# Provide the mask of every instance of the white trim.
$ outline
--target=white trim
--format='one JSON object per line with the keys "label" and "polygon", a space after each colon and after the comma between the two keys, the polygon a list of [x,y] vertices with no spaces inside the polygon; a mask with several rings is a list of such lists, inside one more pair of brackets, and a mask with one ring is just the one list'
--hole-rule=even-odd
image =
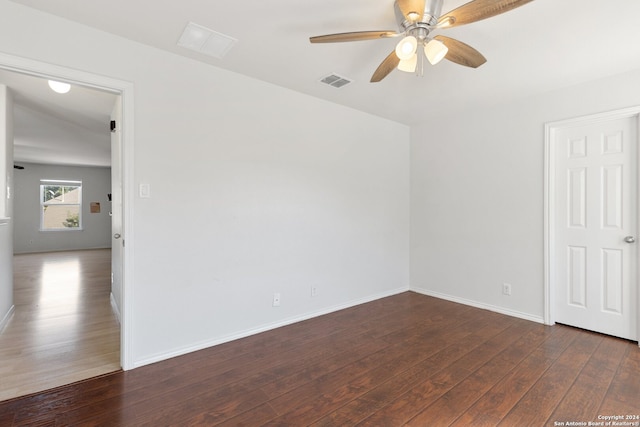
{"label": "white trim", "polygon": [[122,156],[123,212],[123,234],[127,239],[127,244],[123,251],[122,309],[121,336],[121,365],[124,370],[133,369],[133,353],[132,346],[134,291],[133,287],[134,267],[134,244],[133,231],[134,169],[134,87],[133,83],[83,71],[7,54],[0,52],[0,68],[7,70],[39,77],[77,84],[121,95],[123,120],[122,131],[122,141],[123,147]]}
{"label": "white trim", "polygon": [[263,325],[259,327],[237,332],[223,337],[212,340],[203,341],[197,344],[180,348],[169,352],[160,353],[144,359],[136,361],[135,368],[165,360],[218,345],[285,326],[303,321],[334,312],[366,303],[387,297],[410,291],[409,287],[405,287],[351,301],[346,303],[333,306],[314,312],[276,322]]}
{"label": "white trim", "polygon": [[419,288],[413,287],[411,290],[418,293],[429,296],[465,305],[494,312],[512,317],[543,324],[544,320],[542,317],[529,314],[492,305],[454,296]]}
{"label": "white trim", "polygon": [[10,224],[11,220],[11,218],[7,218],[3,217],[1,218],[0,219],[0,226],[5,225],[6,225]]}
{"label": "white trim", "polygon": [[[640,189],[640,106],[635,106],[618,110],[610,111],[558,121],[545,123],[544,162],[544,323],[548,325],[555,324],[553,291],[555,272],[554,238],[555,234],[553,215],[555,208],[554,204],[555,196],[555,183],[554,179],[555,161],[555,146],[554,148],[555,135],[558,129],[595,123],[617,119],[636,118],[637,127],[636,144],[638,148],[637,169],[638,188]],[[640,338],[640,275],[636,273],[636,314],[637,318],[636,339]],[[640,218],[636,218],[638,222],[635,229],[640,230]],[[636,260],[636,263],[640,269],[640,260]],[[640,201],[640,195],[636,194],[637,200]]]}
{"label": "white trim", "polygon": [[112,292],[110,294],[110,301],[112,309],[117,318],[118,321],[121,325],[121,314],[116,302],[116,300]]}
{"label": "white trim", "polygon": [[552,274],[555,270],[555,255],[551,236],[555,234],[554,224],[550,217],[551,213],[554,208],[550,198],[553,194],[552,189],[555,185],[554,175],[551,171],[555,170],[554,156],[550,155],[551,148],[550,143],[553,137],[551,128],[549,124],[545,124],[544,167],[544,216],[543,220],[544,240],[544,287],[543,291],[544,295],[544,323],[548,325],[555,324],[553,313],[553,300],[550,287]]}
{"label": "white trim", "polygon": [[7,325],[12,316],[15,311],[15,305],[12,305],[7,313],[4,317],[0,322],[0,334],[3,330]]}

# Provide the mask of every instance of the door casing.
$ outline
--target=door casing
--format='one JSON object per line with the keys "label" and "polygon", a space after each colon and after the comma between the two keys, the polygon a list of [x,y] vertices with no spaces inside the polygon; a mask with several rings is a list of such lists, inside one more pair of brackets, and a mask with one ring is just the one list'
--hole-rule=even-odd
{"label": "door casing", "polygon": [[[554,300],[555,285],[554,280],[556,270],[554,249],[555,245],[555,185],[554,175],[555,167],[555,135],[558,129],[574,126],[579,126],[617,119],[634,118],[636,125],[636,138],[634,142],[639,149],[635,152],[640,157],[640,106],[638,106],[559,121],[545,123],[544,192],[544,322],[548,325],[555,325]],[[640,336],[640,287],[638,282],[640,278],[636,270],[636,283],[632,284],[636,289],[636,311],[635,316],[637,324],[636,331]],[[636,217],[636,229],[640,230],[640,220]],[[635,194],[636,200],[640,201],[640,194]],[[640,267],[640,260],[636,259],[636,265]],[[636,162],[640,169],[640,158]],[[636,341],[640,337],[636,336]],[[636,176],[640,177],[637,172]]]}

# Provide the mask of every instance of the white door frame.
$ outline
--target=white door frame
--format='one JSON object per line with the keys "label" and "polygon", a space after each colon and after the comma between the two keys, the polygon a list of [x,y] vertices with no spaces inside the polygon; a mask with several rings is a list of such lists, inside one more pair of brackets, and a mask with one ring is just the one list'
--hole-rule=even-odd
{"label": "white door frame", "polygon": [[0,68],[10,71],[62,81],[111,92],[121,96],[122,108],[122,145],[121,162],[122,166],[123,216],[123,236],[126,240],[126,245],[123,249],[122,284],[122,307],[120,307],[121,333],[120,363],[124,370],[134,369],[132,345],[133,317],[133,280],[134,264],[133,260],[134,248],[132,207],[134,190],[133,184],[134,122],[134,106],[133,101],[134,87],[132,83],[107,77],[100,75],[6,54],[0,52]]}
{"label": "white door frame", "polygon": [[[555,325],[554,300],[554,293],[555,285],[554,281],[556,268],[554,248],[555,242],[555,183],[554,179],[555,163],[555,136],[558,129],[574,126],[579,126],[617,119],[635,118],[636,124],[636,141],[632,141],[638,148],[637,171],[636,175],[639,182],[638,188],[640,189],[640,106],[628,108],[554,122],[545,123],[544,188],[544,322],[548,325]],[[636,274],[636,309],[637,332],[640,336],[640,288],[639,283],[640,275]],[[636,226],[640,225],[640,218],[636,218]],[[636,258],[636,265],[640,267],[640,260]],[[635,195],[640,205],[640,194]]]}

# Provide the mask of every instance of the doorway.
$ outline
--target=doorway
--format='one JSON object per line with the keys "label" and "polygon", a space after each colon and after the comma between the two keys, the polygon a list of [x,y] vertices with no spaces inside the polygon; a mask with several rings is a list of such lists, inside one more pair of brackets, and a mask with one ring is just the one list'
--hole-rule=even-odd
{"label": "doorway", "polygon": [[638,131],[640,123],[640,108],[633,108],[546,124],[545,157],[545,320],[547,324],[561,323],[627,339],[637,341],[640,322],[638,282],[638,163]]}
{"label": "doorway", "polygon": [[[0,67],[4,70],[61,81],[110,92],[120,96],[121,123],[119,127],[121,146],[120,157],[114,160],[119,166],[122,193],[121,204],[121,209],[118,213],[121,218],[121,229],[122,243],[125,236],[132,236],[130,200],[129,196],[134,193],[130,191],[132,171],[132,164],[127,160],[132,158],[133,148],[133,84],[99,75],[75,70],[4,54],[0,54]],[[121,273],[120,282],[121,298],[119,310],[120,318],[120,365],[125,370],[133,368],[130,340],[132,323],[130,307],[132,303],[131,292],[127,285],[127,279],[132,276],[133,264],[131,256],[133,245],[131,241],[127,241],[127,248],[122,248],[120,255],[114,262],[118,266]]]}

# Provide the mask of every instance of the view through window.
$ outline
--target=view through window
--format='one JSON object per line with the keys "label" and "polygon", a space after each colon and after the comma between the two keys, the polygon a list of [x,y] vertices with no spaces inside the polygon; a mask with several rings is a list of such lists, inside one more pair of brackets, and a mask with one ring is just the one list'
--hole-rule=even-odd
{"label": "view through window", "polygon": [[41,230],[77,230],[82,229],[82,212],[81,208],[82,196],[82,181],[40,180],[40,202],[41,208],[40,212]]}

